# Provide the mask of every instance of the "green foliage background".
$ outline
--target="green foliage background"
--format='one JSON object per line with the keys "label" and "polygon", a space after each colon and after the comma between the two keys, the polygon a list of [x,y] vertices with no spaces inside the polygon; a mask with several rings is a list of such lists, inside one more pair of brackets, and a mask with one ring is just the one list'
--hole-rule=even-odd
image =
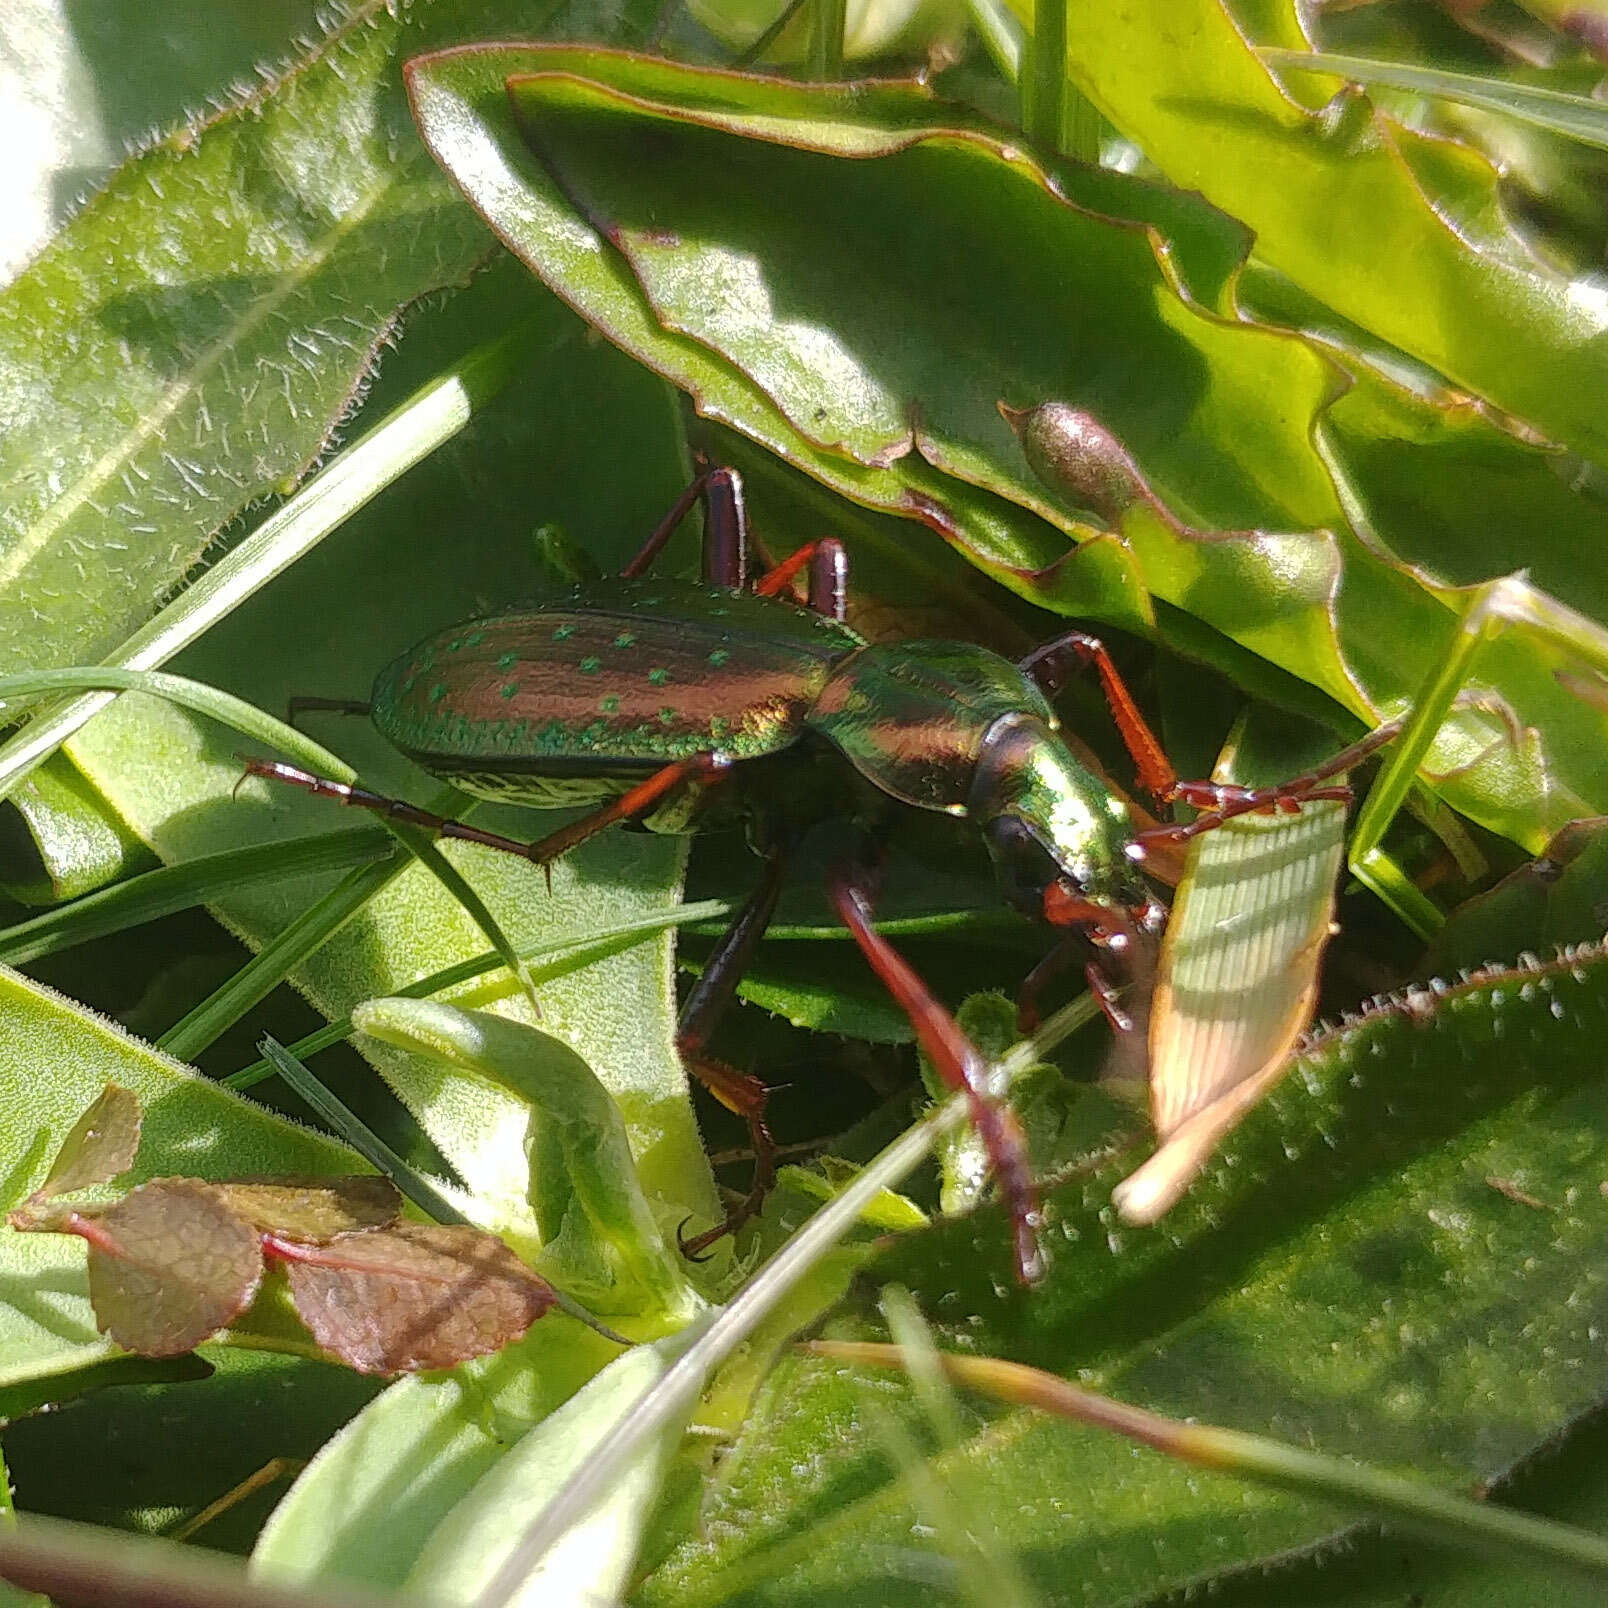
{"label": "green foliage background", "polygon": [[[295,692],[362,697],[377,667],[442,623],[554,585],[536,527],[617,568],[705,455],[742,467],[768,548],[835,530],[851,549],[859,624],[874,635],[965,635],[1019,653],[1074,616],[1107,632],[1186,774],[1204,774],[1246,698],[1281,715],[1268,763],[1294,768],[1404,707],[1449,648],[1474,586],[1515,570],[1592,621],[1608,622],[1603,408],[1608,372],[1598,68],[1544,6],[1488,5],[1476,32],[1416,0],[1339,10],[1311,34],[1289,0],[1163,0],[1069,8],[1066,57],[1025,71],[1070,98],[1059,138],[1023,135],[1016,92],[954,14],[908,24],[936,45],[933,76],[842,87],[699,74],[734,49],[677,12],[653,57],[649,8],[454,0],[313,14],[287,2],[144,19],[118,4],[30,5],[0,21],[0,61],[27,124],[0,308],[0,672],[105,660],[334,453],[485,343],[517,332],[517,374],[457,435],[186,650],[172,667],[278,712]],[[945,1346],[1025,1360],[1162,1411],[1246,1428],[1601,1524],[1608,1495],[1604,1440],[1603,955],[1588,947],[1605,925],[1600,839],[1577,827],[1562,876],[1500,879],[1570,823],[1608,813],[1605,711],[1558,679],[1570,661],[1537,629],[1494,639],[1424,767],[1435,798],[1390,843],[1450,917],[1430,954],[1360,891],[1344,898],[1325,1006],[1481,960],[1510,969],[1319,1037],[1178,1212],[1152,1231],[1117,1226],[1109,1189],[1142,1151],[1133,1115],[1090,1085],[1102,1049],[1076,1039],[1022,1096],[1052,1206],[1052,1277],[1032,1294],[1014,1288],[994,1206],[879,1242],[867,1227],[709,1385],[693,1434],[645,1451],[595,1588],[654,1603],[972,1600],[980,1570],[1026,1602],[1141,1603],[1208,1579],[1221,1601],[1516,1603],[1599,1591],[1363,1533],[1309,1496],[1264,1490],[1026,1414],[966,1404],[946,1428],[906,1388],[778,1353],[794,1327],[881,1335],[880,1290],[907,1287]],[[485,1514],[524,1524],[661,1358],[645,1346],[558,1419],[612,1349],[560,1316],[499,1358],[377,1393],[259,1319],[179,1368],[121,1358],[94,1332],[78,1248],[0,1230],[0,1417],[18,1508],[155,1532],[194,1515],[272,1457],[319,1457],[258,1539],[277,1486],[199,1532],[285,1579],[418,1585],[471,1601]],[[486,948],[473,917],[378,834],[347,834],[317,875],[292,858],[232,878],[196,871],[185,914],[51,955],[8,933],[29,974],[0,981],[0,1121],[9,1205],[38,1183],[61,1136],[109,1076],[138,1089],[151,1115],[140,1175],[345,1170],[350,1159],[269,1083],[244,1100],[209,1081],[247,1067],[262,1029],[289,1040]],[[451,852],[515,945],[538,949],[544,1068],[575,1050],[618,1101],[656,1231],[720,1210],[699,1137],[741,1139],[713,1107],[694,1107],[672,1049],[676,972],[697,969],[717,928],[645,932],[683,898],[739,898],[749,869],[734,856],[616,832],[564,861],[552,878],[476,849]],[[0,850],[12,918],[166,864],[335,832],[327,804],[238,783],[237,739],[189,713],[125,695],[13,793]],[[721,1047],[775,1085],[778,1133],[860,1163],[909,1121],[915,1099],[909,1033],[806,884],[791,894]],[[400,1030],[325,1053],[315,1067],[419,1166],[454,1180],[477,1218],[581,1277],[647,1340],[686,1312],[595,1271],[583,1228],[555,1239],[529,1171],[553,1132],[519,1089],[443,1065]],[[882,909],[945,998],[1018,984],[1042,940],[999,910],[981,857],[933,861],[913,833],[893,859]],[[1312,46],[1475,75],[1524,117],[1264,64],[1254,48]],[[1067,402],[1108,445],[1056,478],[1039,472],[998,409]],[[698,1300],[719,1304],[810,1212],[821,1182],[780,1190],[756,1236],[688,1275]],[[363,728],[328,735],[373,786],[427,799],[431,786]],[[1127,773],[1094,692],[1073,688],[1067,716],[1119,778]],[[1532,84],[1563,94],[1588,139],[1565,139],[1519,101]],[[63,198],[149,124],[160,129],[76,212]],[[209,997],[266,944],[269,976],[238,1009]],[[978,3],[969,20],[1005,42],[1034,22]],[[510,981],[470,1000],[533,1023]],[[923,1207],[956,1198],[951,1170],[909,1185]],[[491,810],[476,818],[531,838],[544,823]]]}

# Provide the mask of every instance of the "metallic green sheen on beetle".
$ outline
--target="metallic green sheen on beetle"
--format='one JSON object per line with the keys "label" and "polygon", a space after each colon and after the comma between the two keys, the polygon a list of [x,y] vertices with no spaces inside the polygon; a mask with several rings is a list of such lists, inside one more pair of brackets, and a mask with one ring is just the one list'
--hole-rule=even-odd
{"label": "metallic green sheen on beetle", "polygon": [[[877,791],[904,804],[976,819],[1004,860],[1008,894],[1021,903],[1038,849],[1042,886],[1060,875],[1071,879],[1092,899],[1124,907],[1142,904],[1147,896],[1125,852],[1131,834],[1126,809],[1072,754],[1042,693],[1020,668],[986,649],[962,642],[916,641],[870,646],[846,625],[783,599],[686,582],[643,578],[596,583],[554,602],[477,619],[430,637],[389,666],[375,682],[371,716],[380,733],[420,767],[479,797],[544,807],[602,804],[668,764],[711,752],[742,762],[788,753],[814,767],[832,750]],[[699,800],[677,797],[641,818],[648,828],[681,832],[697,826]],[[742,801],[763,810],[784,782],[767,766],[761,796]],[[721,791],[745,792],[740,768]]]}

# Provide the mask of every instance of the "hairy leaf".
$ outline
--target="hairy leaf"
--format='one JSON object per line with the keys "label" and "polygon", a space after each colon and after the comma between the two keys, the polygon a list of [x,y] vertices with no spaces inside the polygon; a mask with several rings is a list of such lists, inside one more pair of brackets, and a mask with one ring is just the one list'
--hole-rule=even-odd
{"label": "hairy leaf", "polygon": [[[843,1334],[880,1333],[869,1295],[889,1280],[912,1289],[946,1348],[1024,1360],[1141,1406],[1254,1431],[1463,1486],[1507,1467],[1595,1406],[1608,1382],[1597,1334],[1608,1313],[1597,1257],[1608,1214],[1596,1164],[1608,1126],[1599,1044],[1608,1018],[1608,958],[1594,946],[1434,992],[1422,990],[1315,1040],[1285,1080],[1231,1137],[1190,1197],[1155,1229],[1122,1230],[1108,1206],[1117,1164],[1049,1194],[1051,1276],[1041,1290],[1020,1292],[1008,1275],[1008,1238],[996,1209],[901,1238],[875,1261]],[[1191,1472],[1105,1439],[1015,1414],[972,1417],[953,1451],[938,1449],[905,1387],[881,1382],[872,1401],[838,1371],[789,1361],[774,1375],[704,1511],[704,1523],[641,1589],[647,1604],[917,1602],[945,1566],[925,1535],[920,1486],[890,1461],[874,1415],[892,1412],[920,1444],[931,1478],[988,1496],[974,1522],[991,1525],[1049,1603],[1125,1603],[1318,1541],[1336,1527],[1324,1506]]]}

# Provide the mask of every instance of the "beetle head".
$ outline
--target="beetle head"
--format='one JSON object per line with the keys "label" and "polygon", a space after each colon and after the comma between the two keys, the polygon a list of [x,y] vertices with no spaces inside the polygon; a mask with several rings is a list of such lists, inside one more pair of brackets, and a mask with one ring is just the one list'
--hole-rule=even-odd
{"label": "beetle head", "polygon": [[995,721],[983,738],[967,812],[980,822],[1006,902],[1059,926],[1082,925],[1114,933],[1154,929],[1160,912],[1139,878],[1128,852],[1133,838],[1125,805],[1072,754],[1057,732],[1035,715],[1014,712]]}

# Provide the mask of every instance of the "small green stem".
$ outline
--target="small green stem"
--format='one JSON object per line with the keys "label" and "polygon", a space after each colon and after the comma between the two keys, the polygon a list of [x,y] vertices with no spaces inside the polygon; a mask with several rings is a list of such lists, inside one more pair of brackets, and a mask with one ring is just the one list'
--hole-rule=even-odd
{"label": "small green stem", "polygon": [[1035,0],[1033,30],[1027,56],[1027,71],[1020,82],[1023,98],[1022,116],[1024,132],[1043,154],[1059,154],[1063,147],[1067,52],[1068,0]]}
{"label": "small green stem", "polygon": [[811,29],[809,55],[809,69],[811,77],[821,82],[838,82],[844,77],[844,37],[847,23],[846,0],[811,0]]}
{"label": "small green stem", "polygon": [[1064,89],[1063,124],[1063,149],[1066,155],[1089,165],[1099,166],[1101,157],[1101,145],[1104,123],[1100,113],[1093,103],[1073,83],[1067,82]]}
{"label": "small green stem", "polygon": [[[1608,1579],[1608,1538],[1438,1489],[1426,1481],[1398,1476],[1353,1460],[1312,1452],[1248,1433],[1173,1419],[1084,1390],[1044,1370],[1002,1360],[938,1353],[941,1366],[953,1381],[999,1400],[1041,1409],[1075,1422],[1111,1430],[1184,1461],[1330,1501],[1417,1532],[1433,1540],[1480,1548],[1519,1559],[1550,1562],[1599,1580]],[[835,1361],[872,1366],[907,1366],[902,1347],[877,1343],[818,1341],[804,1344],[803,1351]]]}

